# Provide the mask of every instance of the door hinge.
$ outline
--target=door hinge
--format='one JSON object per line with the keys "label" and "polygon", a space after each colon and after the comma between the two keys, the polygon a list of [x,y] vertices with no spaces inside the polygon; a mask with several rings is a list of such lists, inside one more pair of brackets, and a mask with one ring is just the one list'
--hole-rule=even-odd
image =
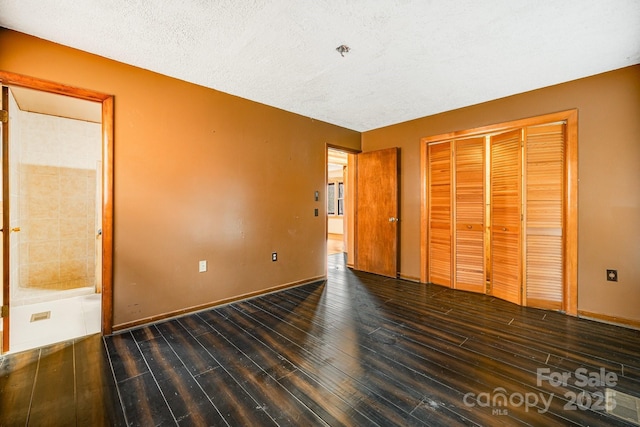
{"label": "door hinge", "polygon": [[8,111],[4,110],[0,110],[0,122],[5,123],[7,123],[9,118]]}
{"label": "door hinge", "polygon": [[9,316],[9,306],[7,305],[3,305],[0,310],[0,317],[4,318]]}

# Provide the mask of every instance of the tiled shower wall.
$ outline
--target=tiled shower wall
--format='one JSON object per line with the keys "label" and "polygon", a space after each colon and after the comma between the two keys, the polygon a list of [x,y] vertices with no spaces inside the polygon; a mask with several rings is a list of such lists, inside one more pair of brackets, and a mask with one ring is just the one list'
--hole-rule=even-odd
{"label": "tiled shower wall", "polygon": [[96,179],[98,162],[101,158],[100,145],[101,124],[26,112],[20,112],[21,130],[19,157],[19,213],[21,230],[19,234],[19,282],[21,287],[55,289],[59,290],[95,286],[96,222],[98,192]]}

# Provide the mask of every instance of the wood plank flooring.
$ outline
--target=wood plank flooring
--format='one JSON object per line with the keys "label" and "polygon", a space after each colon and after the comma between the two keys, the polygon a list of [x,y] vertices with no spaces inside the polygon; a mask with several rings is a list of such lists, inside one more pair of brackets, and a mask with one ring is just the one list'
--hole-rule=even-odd
{"label": "wood plank flooring", "polygon": [[[76,425],[114,425],[318,426],[583,425],[629,426],[633,424],[606,413],[600,395],[608,388],[640,397],[640,331],[570,317],[558,313],[521,307],[490,297],[347,270],[340,254],[330,256],[329,281],[302,286],[104,337],[104,342],[115,386],[110,394],[104,390],[93,399],[76,378],[75,388],[76,402]],[[71,385],[62,383],[53,392],[33,391],[34,370],[53,371],[29,352],[0,360],[0,425],[40,425],[35,420],[53,420],[51,413],[71,413]],[[65,362],[71,357],[68,344],[39,351],[59,355],[50,362],[62,376],[72,372]],[[96,400],[104,405],[101,416],[95,415]],[[93,375],[89,371],[76,368],[76,377]],[[49,375],[47,381],[56,385],[55,375]],[[97,373],[98,384],[109,385]],[[54,425],[74,425],[71,419]],[[92,422],[83,423],[84,417],[94,417]]]}
{"label": "wood plank flooring", "polygon": [[[301,286],[105,338],[128,425],[228,425],[232,426],[369,425],[391,426],[446,425],[631,425],[606,413],[598,398],[605,388],[605,377],[581,387],[581,377],[603,373],[617,376],[609,385],[620,391],[640,396],[640,332],[574,318],[562,314],[520,307],[494,298],[364,274],[345,269],[340,255],[330,256],[329,282]],[[572,376],[564,383],[549,380],[563,374]],[[581,408],[570,403],[582,392]],[[546,368],[547,379],[536,373]]]}
{"label": "wood plank flooring", "polygon": [[91,336],[6,356],[0,358],[0,426],[89,426],[124,425],[123,413],[115,392],[117,392],[101,336]]}

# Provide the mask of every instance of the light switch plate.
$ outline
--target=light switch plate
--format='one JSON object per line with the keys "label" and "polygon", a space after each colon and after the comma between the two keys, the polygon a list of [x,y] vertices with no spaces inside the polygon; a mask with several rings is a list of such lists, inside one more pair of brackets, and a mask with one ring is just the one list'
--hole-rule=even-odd
{"label": "light switch plate", "polygon": [[199,271],[200,273],[208,271],[207,270],[207,262],[206,260],[203,260],[199,261]]}

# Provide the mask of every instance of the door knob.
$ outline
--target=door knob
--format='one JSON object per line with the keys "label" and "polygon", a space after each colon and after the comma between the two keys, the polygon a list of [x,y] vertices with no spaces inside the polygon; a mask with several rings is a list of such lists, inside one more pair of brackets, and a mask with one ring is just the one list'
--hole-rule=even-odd
{"label": "door knob", "polygon": [[[20,231],[20,227],[15,227],[10,229],[10,232],[18,232]],[[2,228],[0,228],[0,232],[4,232],[4,229]]]}
{"label": "door knob", "polygon": [[394,217],[390,217],[389,220],[389,222],[398,222],[399,220],[399,219]]}

